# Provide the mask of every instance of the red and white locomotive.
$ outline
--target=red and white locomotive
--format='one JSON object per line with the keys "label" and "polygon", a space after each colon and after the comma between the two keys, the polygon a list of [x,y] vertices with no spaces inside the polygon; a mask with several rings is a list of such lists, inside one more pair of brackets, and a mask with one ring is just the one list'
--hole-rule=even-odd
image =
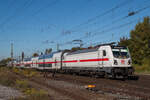
{"label": "red and white locomotive", "polygon": [[131,64],[131,57],[128,48],[123,46],[118,46],[107,44],[103,44],[105,45],[99,45],[98,47],[90,49],[80,50],[72,52],[70,51],[66,51],[54,52],[50,54],[46,55],[42,55],[38,57],[34,58],[29,59],[31,60],[25,61],[23,63],[24,67],[30,68],[34,68],[42,70],[59,71],[68,73],[87,74],[95,75],[100,76],[105,76],[115,78],[125,78],[132,75],[134,71],[134,70]]}

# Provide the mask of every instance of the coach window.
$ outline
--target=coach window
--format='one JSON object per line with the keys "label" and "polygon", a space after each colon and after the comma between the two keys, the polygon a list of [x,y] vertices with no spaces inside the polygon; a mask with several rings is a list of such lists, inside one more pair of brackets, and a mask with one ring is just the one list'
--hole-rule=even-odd
{"label": "coach window", "polygon": [[39,64],[39,67],[43,67],[43,64]]}
{"label": "coach window", "polygon": [[52,64],[46,64],[46,67],[52,67]]}
{"label": "coach window", "polygon": [[103,56],[106,56],[106,52],[107,51],[103,50]]}

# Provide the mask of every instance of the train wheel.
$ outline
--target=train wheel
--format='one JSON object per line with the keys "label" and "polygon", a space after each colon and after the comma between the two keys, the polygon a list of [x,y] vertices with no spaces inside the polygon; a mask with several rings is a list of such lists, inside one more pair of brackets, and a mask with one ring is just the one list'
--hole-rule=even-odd
{"label": "train wheel", "polygon": [[112,75],[112,79],[116,79],[116,75],[113,71]]}

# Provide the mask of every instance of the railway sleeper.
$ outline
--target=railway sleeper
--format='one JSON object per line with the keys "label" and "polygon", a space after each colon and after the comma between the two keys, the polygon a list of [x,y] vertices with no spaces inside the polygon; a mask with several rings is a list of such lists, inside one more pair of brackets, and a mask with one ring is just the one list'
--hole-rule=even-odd
{"label": "railway sleeper", "polygon": [[139,76],[135,75],[131,75],[133,76],[128,76],[128,79],[131,80],[139,80]]}

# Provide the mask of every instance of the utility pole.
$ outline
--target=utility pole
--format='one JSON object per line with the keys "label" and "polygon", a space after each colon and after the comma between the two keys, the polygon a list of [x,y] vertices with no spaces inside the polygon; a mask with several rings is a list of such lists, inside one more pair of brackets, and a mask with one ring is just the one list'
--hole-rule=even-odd
{"label": "utility pole", "polygon": [[57,51],[59,51],[59,44],[57,42]]}
{"label": "utility pole", "polygon": [[22,62],[24,59],[24,52],[22,52],[21,57]]}
{"label": "utility pole", "polygon": [[11,65],[13,68],[13,43],[11,43]]}
{"label": "utility pole", "polygon": [[[114,34],[112,32],[112,42],[114,38]],[[111,40],[110,41],[111,43]]]}

